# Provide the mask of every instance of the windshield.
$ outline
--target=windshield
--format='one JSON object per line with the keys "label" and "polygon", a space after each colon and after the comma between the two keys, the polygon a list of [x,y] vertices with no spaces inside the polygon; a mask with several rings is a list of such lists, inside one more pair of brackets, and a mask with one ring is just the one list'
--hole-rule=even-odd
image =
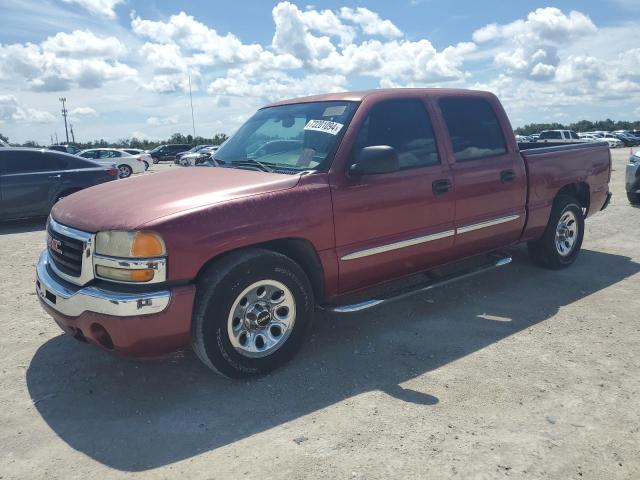
{"label": "windshield", "polygon": [[265,108],[260,110],[252,117],[229,139],[223,144],[215,154],[215,159],[226,166],[236,163],[257,163],[271,167],[294,171],[321,169],[327,165],[358,104],[345,101],[328,101],[285,105]]}

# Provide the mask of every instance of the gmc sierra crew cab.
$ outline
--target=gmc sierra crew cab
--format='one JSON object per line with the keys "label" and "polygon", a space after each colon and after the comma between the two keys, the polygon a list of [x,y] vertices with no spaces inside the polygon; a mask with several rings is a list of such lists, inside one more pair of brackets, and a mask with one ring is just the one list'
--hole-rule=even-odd
{"label": "gmc sierra crew cab", "polygon": [[231,378],[266,373],[292,357],[302,344],[317,308],[335,312],[359,311],[511,262],[505,248],[526,241],[533,261],[552,270],[570,266],[581,249],[585,219],[608,206],[611,160],[607,144],[590,143],[519,148],[499,99],[487,92],[447,89],[391,89],[321,95],[278,102],[257,111],[214,155],[215,168],[180,169],[103,185],[69,196],[57,204],[49,217],[47,246],[38,261],[36,288],[41,303],[63,330],[78,339],[127,356],[156,357],[190,345],[209,368]]}

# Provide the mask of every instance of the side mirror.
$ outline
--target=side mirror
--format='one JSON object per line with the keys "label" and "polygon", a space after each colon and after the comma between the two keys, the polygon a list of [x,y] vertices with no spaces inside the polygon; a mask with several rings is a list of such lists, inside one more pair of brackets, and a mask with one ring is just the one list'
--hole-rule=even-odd
{"label": "side mirror", "polygon": [[354,176],[380,174],[396,172],[400,169],[398,155],[393,147],[386,145],[364,147],[357,155],[356,161],[349,167],[349,173]]}

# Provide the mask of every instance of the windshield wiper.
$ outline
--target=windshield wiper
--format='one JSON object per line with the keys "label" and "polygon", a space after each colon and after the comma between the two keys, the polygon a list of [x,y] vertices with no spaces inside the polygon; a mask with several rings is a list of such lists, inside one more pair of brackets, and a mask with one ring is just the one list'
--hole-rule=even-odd
{"label": "windshield wiper", "polygon": [[272,173],[273,169],[265,164],[254,159],[248,158],[246,159],[238,160],[234,160],[229,162],[230,164],[241,165],[246,164],[259,166],[263,171]]}

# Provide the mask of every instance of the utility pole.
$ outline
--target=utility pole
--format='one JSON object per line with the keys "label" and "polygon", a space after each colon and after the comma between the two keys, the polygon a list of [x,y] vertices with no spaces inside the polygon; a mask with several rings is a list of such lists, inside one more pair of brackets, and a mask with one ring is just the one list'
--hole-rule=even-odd
{"label": "utility pole", "polygon": [[195,141],[196,136],[195,125],[194,114],[192,96],[191,82],[190,75],[188,76],[189,84],[190,101],[191,109],[192,122],[193,134],[194,143]]}
{"label": "utility pole", "polygon": [[55,144],[59,144],[57,132],[55,132],[55,137],[56,141]]}
{"label": "utility pole", "polygon": [[53,136],[54,135],[50,134],[50,143],[53,144],[54,144],[53,140]]}
{"label": "utility pole", "polygon": [[69,144],[69,135],[67,127],[67,116],[68,112],[65,106],[66,98],[64,97],[60,97],[59,99],[62,103],[62,115],[64,118],[66,137],[66,143]]}
{"label": "utility pole", "polygon": [[72,124],[71,123],[70,121],[69,123],[72,139],[72,143],[75,144],[76,142],[75,143],[75,138]]}

